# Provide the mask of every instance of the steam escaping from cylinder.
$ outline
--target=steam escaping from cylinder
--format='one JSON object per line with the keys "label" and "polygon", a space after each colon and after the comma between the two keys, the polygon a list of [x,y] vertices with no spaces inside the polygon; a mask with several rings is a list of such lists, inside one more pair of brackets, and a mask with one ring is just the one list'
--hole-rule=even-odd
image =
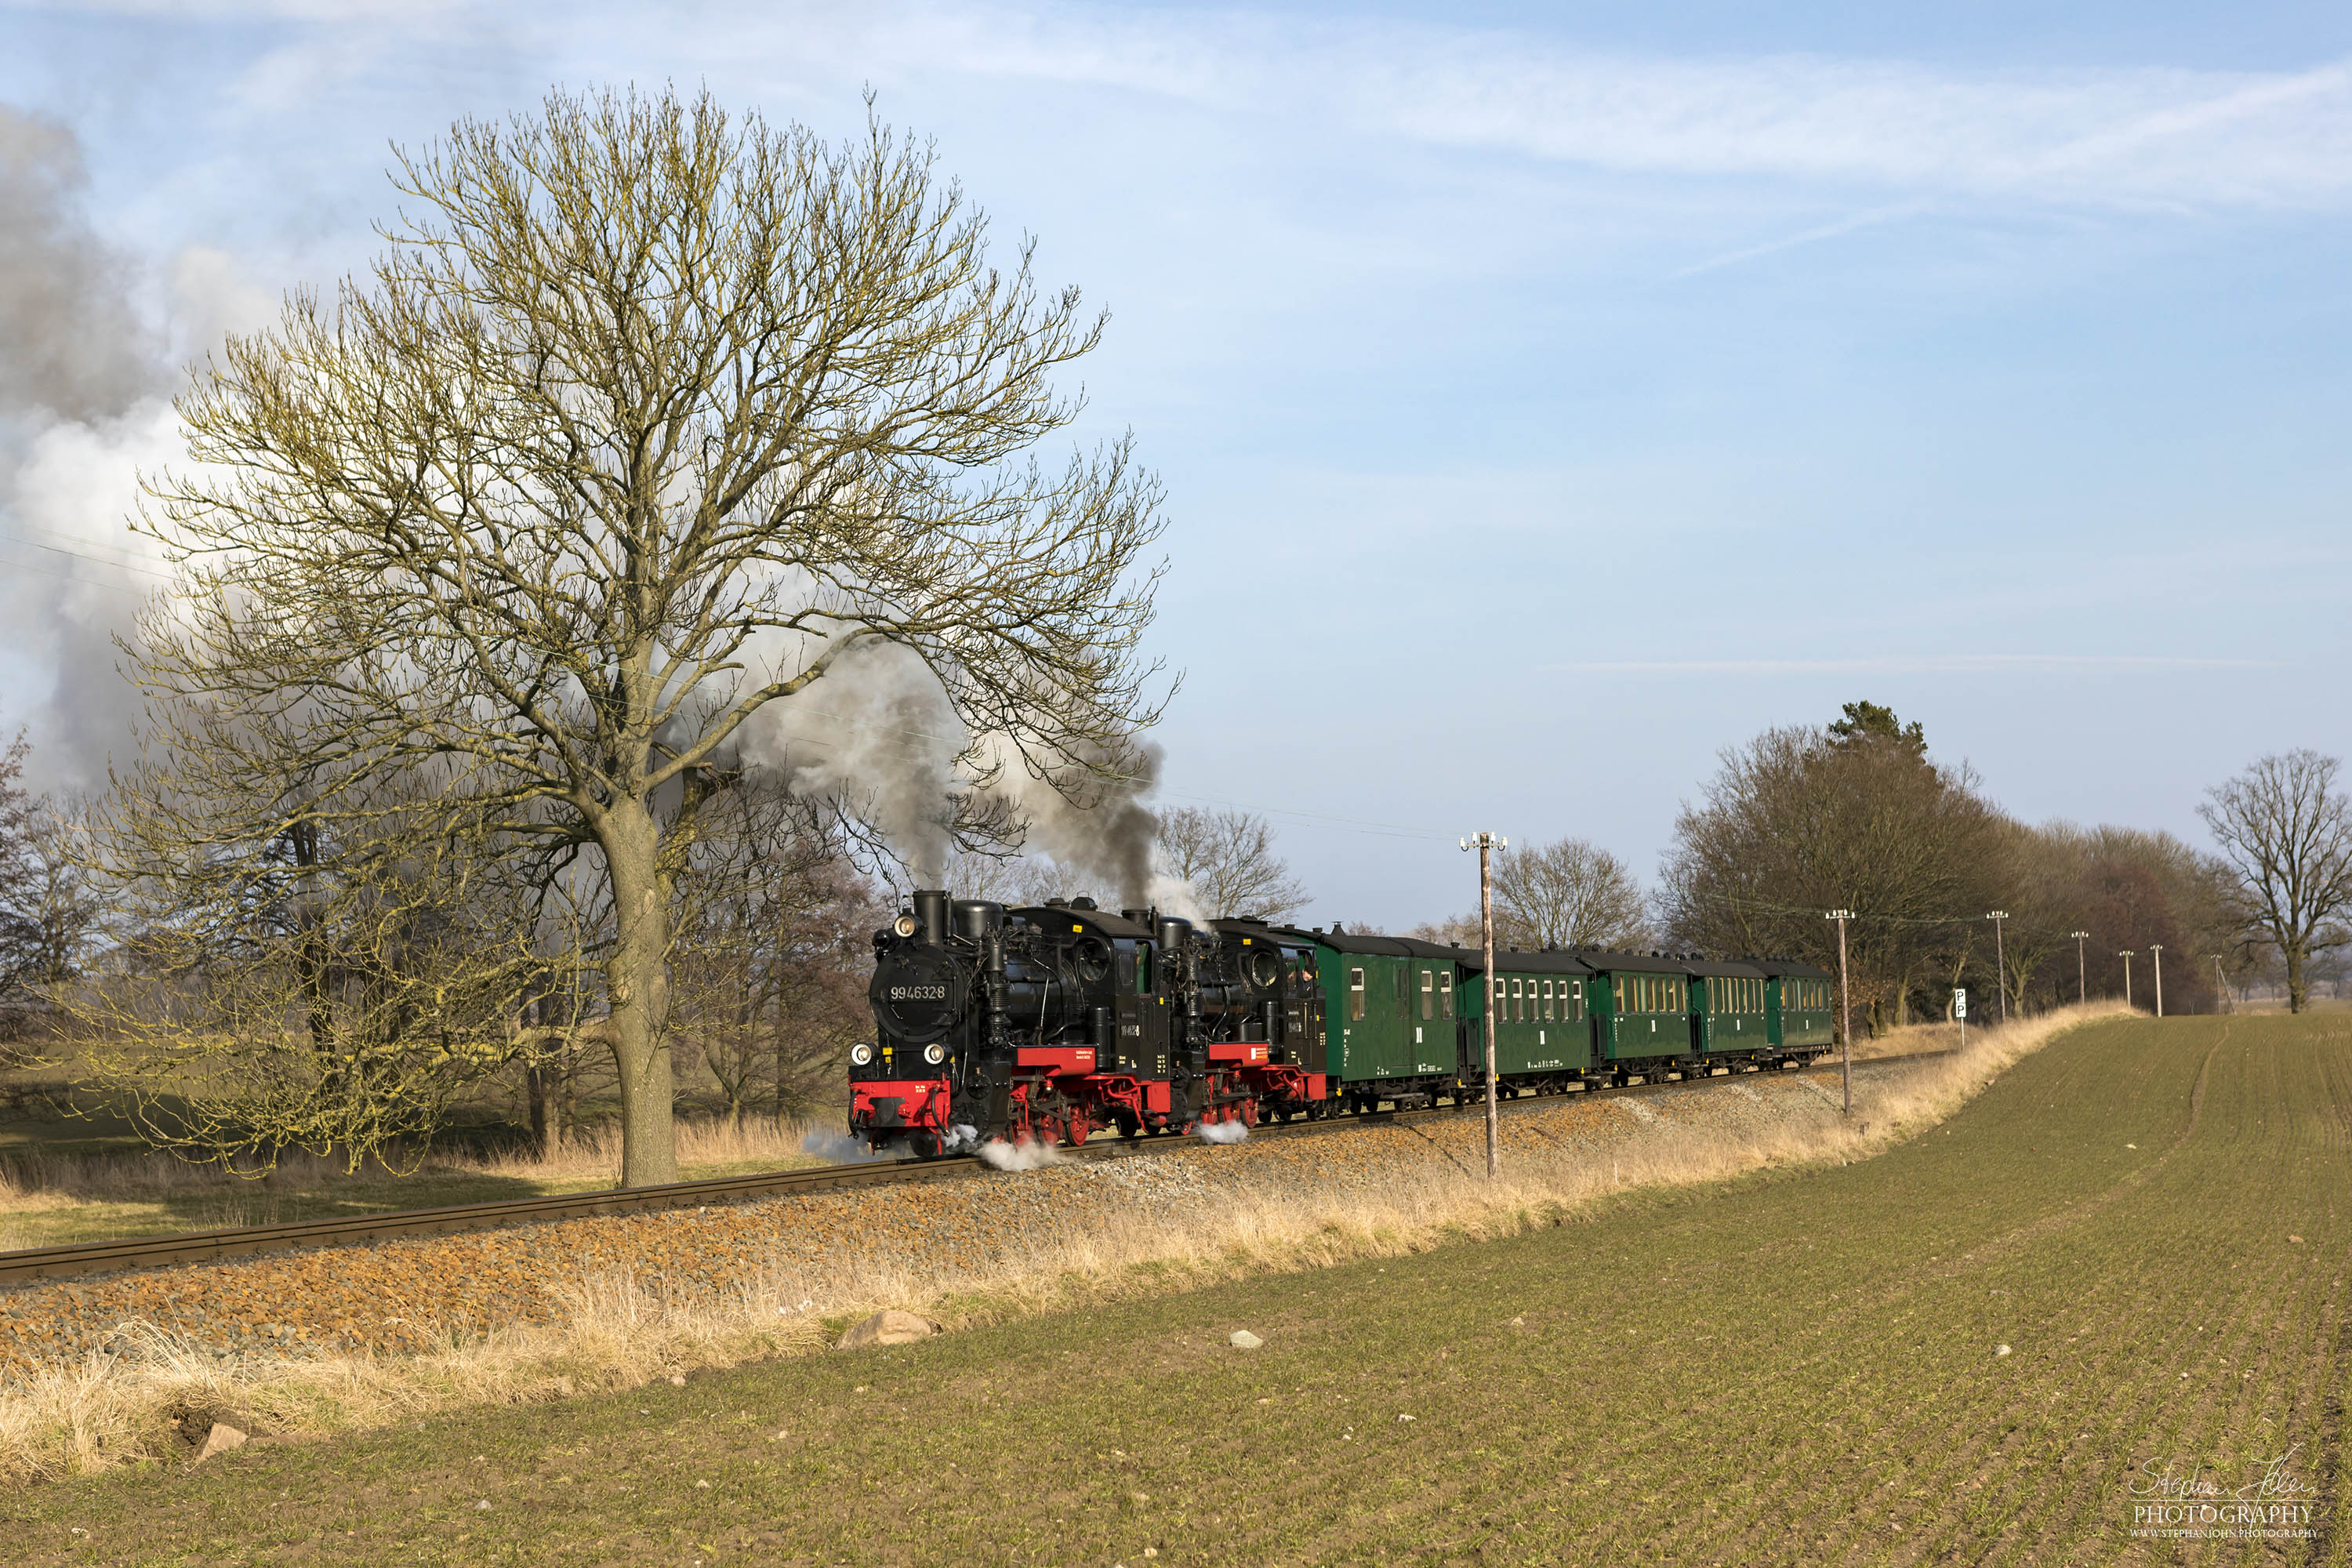
{"label": "steam escaping from cylinder", "polygon": [[1067,1163],[1056,1146],[1025,1139],[1015,1144],[1001,1139],[992,1139],[978,1149],[978,1157],[999,1172],[1025,1172]]}
{"label": "steam escaping from cylinder", "polygon": [[1249,1130],[1246,1124],[1237,1119],[1215,1122],[1203,1121],[1195,1128],[1196,1132],[1205,1142],[1221,1145],[1237,1143],[1248,1138]]}
{"label": "steam escaping from cylinder", "polygon": [[803,1137],[801,1146],[803,1152],[832,1163],[842,1164],[868,1163],[884,1157],[880,1152],[869,1149],[863,1141],[845,1133],[832,1133],[813,1130]]}

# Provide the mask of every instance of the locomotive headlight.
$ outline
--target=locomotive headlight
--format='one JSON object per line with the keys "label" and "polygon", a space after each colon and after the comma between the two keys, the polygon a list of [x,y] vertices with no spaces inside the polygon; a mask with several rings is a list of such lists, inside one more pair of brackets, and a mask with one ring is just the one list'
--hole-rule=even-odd
{"label": "locomotive headlight", "polygon": [[924,1059],[932,1066],[943,1065],[947,1056],[945,1046],[935,1043],[927,1047],[924,1051]]}
{"label": "locomotive headlight", "polygon": [[852,1065],[862,1068],[870,1065],[874,1058],[874,1046],[865,1043],[858,1043],[852,1047],[849,1054]]}
{"label": "locomotive headlight", "polygon": [[901,939],[911,938],[916,933],[918,923],[912,915],[901,913],[895,921],[892,927],[894,933]]}

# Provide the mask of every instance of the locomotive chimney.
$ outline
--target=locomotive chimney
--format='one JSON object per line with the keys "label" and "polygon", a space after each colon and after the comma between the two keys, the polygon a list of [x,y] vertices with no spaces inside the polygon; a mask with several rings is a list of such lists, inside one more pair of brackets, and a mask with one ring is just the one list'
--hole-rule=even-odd
{"label": "locomotive chimney", "polygon": [[923,945],[935,948],[943,946],[946,940],[950,900],[948,892],[942,889],[915,891],[912,896],[913,911],[919,927],[919,940]]}
{"label": "locomotive chimney", "polygon": [[1192,922],[1180,917],[1163,915],[1156,922],[1155,940],[1161,950],[1171,954],[1181,953],[1192,931]]}

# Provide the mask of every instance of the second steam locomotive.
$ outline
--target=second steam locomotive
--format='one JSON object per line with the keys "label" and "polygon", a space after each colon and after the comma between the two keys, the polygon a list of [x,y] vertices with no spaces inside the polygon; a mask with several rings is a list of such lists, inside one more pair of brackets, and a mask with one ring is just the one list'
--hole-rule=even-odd
{"label": "second steam locomotive", "polygon": [[851,1050],[851,1131],[874,1148],[931,1156],[991,1141],[1082,1143],[1096,1133],[1234,1132],[1257,1123],[1463,1100],[1484,1092],[1486,1011],[1494,1009],[1498,1089],[1506,1097],[1713,1072],[1802,1066],[1831,1044],[1829,974],[1798,962],[1573,950],[1497,953],[1490,979],[1478,952],[1432,942],[1225,918],[1201,924],[1150,910],[1104,910],[1084,898],[1018,909],[923,889],[876,940],[877,965],[869,991],[878,1037]]}

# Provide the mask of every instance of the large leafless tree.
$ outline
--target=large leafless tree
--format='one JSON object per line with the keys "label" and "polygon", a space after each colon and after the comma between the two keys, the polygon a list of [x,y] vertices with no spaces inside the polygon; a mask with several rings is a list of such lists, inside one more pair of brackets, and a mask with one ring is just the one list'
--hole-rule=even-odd
{"label": "large leafless tree", "polygon": [[2284,967],[2290,1012],[2303,1012],[2309,1000],[2309,966],[2315,955],[2352,942],[2352,800],[2335,787],[2340,762],[2305,748],[2262,758],[2239,775],[2210,790],[2200,812],[2239,878],[2243,920],[2276,949]]}
{"label": "large leafless tree", "polygon": [[1614,856],[1580,838],[1568,837],[1549,843],[1508,849],[1498,858],[1494,870],[1498,942],[1520,949],[1584,945],[1632,947],[1645,939],[1645,900],[1631,870]]}
{"label": "large leafless tree", "polygon": [[[1052,379],[1098,341],[1073,290],[1040,294],[1024,248],[1004,270],[990,263],[984,217],[936,174],[932,153],[876,125],[842,146],[694,98],[558,94],[509,123],[466,121],[394,171],[404,205],[372,270],[322,300],[295,298],[274,330],[232,340],[180,402],[195,466],[155,481],[146,523],[180,562],[185,584],[144,621],[134,649],[155,713],[202,709],[218,738],[249,734],[250,827],[214,854],[253,856],[358,793],[314,784],[443,764],[497,833],[539,841],[599,878],[612,924],[601,967],[623,1102],[625,1184],[674,1179],[669,971],[678,876],[746,721],[821,681],[847,651],[878,641],[913,650],[940,684],[969,734],[1072,795],[1127,771],[1135,731],[1154,718],[1153,669],[1137,651],[1152,610],[1158,489],[1120,443],[1048,468],[1031,454],[1077,413]],[[169,795],[173,758],[153,752],[133,795]]]}
{"label": "large leafless tree", "polygon": [[1161,873],[1187,883],[1202,913],[1212,918],[1236,917],[1279,920],[1306,905],[1311,897],[1275,850],[1275,835],[1264,816],[1234,808],[1170,807],[1160,810],[1155,859]]}

